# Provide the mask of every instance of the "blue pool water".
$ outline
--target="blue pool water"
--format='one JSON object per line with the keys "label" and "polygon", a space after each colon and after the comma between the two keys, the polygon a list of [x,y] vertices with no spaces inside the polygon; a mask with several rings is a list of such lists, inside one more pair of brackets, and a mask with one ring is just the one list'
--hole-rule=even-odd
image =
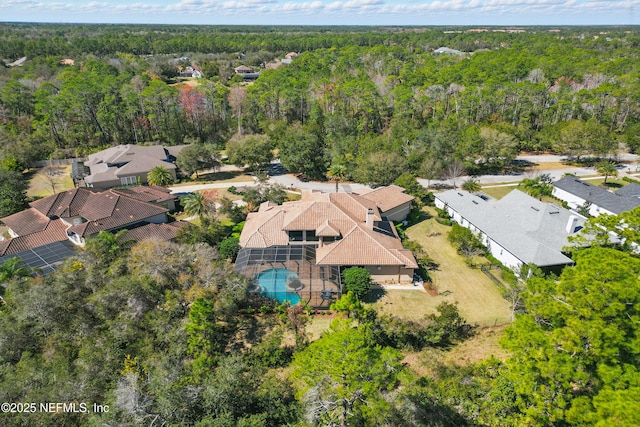
{"label": "blue pool water", "polygon": [[293,305],[297,304],[300,300],[300,297],[294,292],[287,289],[287,281],[289,280],[298,278],[298,275],[286,269],[269,269],[257,274],[254,279],[260,287],[262,294],[275,299],[281,302],[288,301]]}

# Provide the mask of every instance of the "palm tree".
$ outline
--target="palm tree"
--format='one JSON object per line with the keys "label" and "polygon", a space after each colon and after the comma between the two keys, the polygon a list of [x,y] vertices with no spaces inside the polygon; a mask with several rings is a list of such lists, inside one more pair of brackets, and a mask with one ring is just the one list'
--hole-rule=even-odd
{"label": "palm tree", "polygon": [[14,278],[20,278],[25,277],[30,275],[30,270],[22,265],[22,260],[16,257],[6,260],[0,267],[0,284],[3,284]]}
{"label": "palm tree", "polygon": [[182,197],[180,201],[183,207],[185,213],[191,216],[197,216],[202,219],[205,215],[207,210],[207,202],[203,194],[198,192],[195,192]]}
{"label": "palm tree", "polygon": [[173,176],[169,170],[162,166],[156,166],[150,170],[147,176],[148,185],[166,186],[172,184],[174,180]]}
{"label": "palm tree", "polygon": [[618,175],[618,171],[615,163],[611,162],[601,162],[597,167],[597,172],[605,177],[604,182],[605,186],[606,185],[608,177],[617,177]]}
{"label": "palm tree", "polygon": [[348,171],[346,166],[342,164],[333,164],[329,169],[327,173],[327,178],[335,180],[336,188],[337,193],[339,189],[338,187],[339,181],[346,179],[348,175]]}
{"label": "palm tree", "polygon": [[549,196],[552,194],[553,186],[549,183],[545,177],[537,177],[535,178],[527,178],[520,182],[518,186],[525,192],[532,196],[541,200],[543,196]]}
{"label": "palm tree", "polygon": [[475,193],[479,191],[481,188],[480,184],[478,180],[473,178],[470,178],[465,181],[464,182],[461,187],[462,189],[471,193]]}

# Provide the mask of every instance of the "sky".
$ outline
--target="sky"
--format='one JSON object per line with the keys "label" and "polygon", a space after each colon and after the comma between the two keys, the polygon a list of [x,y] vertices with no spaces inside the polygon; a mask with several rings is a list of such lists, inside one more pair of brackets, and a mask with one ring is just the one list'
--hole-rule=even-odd
{"label": "sky", "polygon": [[640,25],[640,0],[395,0],[132,0],[0,0],[0,22],[112,23],[227,25],[498,25],[502,26],[547,25]]}

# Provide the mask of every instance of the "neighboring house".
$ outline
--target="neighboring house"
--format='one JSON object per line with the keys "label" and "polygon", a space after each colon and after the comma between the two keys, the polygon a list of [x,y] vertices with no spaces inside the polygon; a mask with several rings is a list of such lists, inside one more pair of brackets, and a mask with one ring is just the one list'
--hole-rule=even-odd
{"label": "neighboring house", "polygon": [[563,253],[563,248],[569,246],[568,237],[576,235],[586,222],[584,217],[551,203],[542,202],[518,190],[514,190],[498,201],[485,196],[477,195],[461,190],[450,190],[434,196],[436,207],[446,210],[451,216],[452,220],[474,232],[488,249],[491,254],[503,264],[515,271],[519,271],[523,264],[534,264],[546,271],[558,271],[563,267],[574,262]]}
{"label": "neighboring house", "polygon": [[296,52],[289,52],[289,53],[285,55],[283,59],[280,61],[284,64],[290,64],[293,60],[299,56]]}
{"label": "neighboring house", "polygon": [[202,73],[200,67],[194,66],[186,66],[179,71],[179,77],[190,78],[202,78]]}
{"label": "neighboring house", "polygon": [[147,183],[147,175],[151,169],[158,166],[165,167],[176,179],[175,157],[171,156],[169,150],[161,145],[143,146],[128,144],[115,146],[88,156],[83,166],[90,168],[90,174],[84,177],[84,181],[87,187],[101,188],[103,189],[120,186],[129,186]]}
{"label": "neighboring house", "polygon": [[434,53],[439,54],[461,55],[464,55],[464,52],[446,47],[441,47],[435,50],[434,49]]}
{"label": "neighboring house", "polygon": [[595,217],[602,214],[617,215],[623,212],[631,210],[636,207],[640,206],[640,198],[630,193],[638,193],[639,186],[635,184],[628,188],[624,187],[614,193],[581,180],[574,176],[566,176],[554,183],[553,196],[568,203],[569,207],[574,210],[582,208],[587,208],[590,215]]}
{"label": "neighboring house", "polygon": [[27,61],[27,57],[25,56],[26,57],[22,57],[15,61],[10,63],[6,64],[7,67],[14,67],[18,66],[19,67],[23,66],[26,62]]}
{"label": "neighboring house", "polygon": [[[403,248],[391,219],[399,221],[405,219],[413,197],[405,194],[401,187],[393,186],[370,191],[361,195],[350,193],[321,193],[303,192],[301,200],[278,205],[268,202],[262,204],[258,212],[249,214],[240,237],[241,254],[237,258],[243,258],[242,251],[250,252],[255,249],[267,248],[257,258],[265,258],[264,253],[282,248],[311,247],[304,259],[309,265],[301,268],[313,277],[317,267],[339,267],[358,266],[366,268],[376,283],[412,283],[413,272],[418,266],[411,251]],[[240,272],[253,275],[259,270],[245,270],[246,265],[236,265]]]}
{"label": "neighboring house", "polygon": [[234,71],[236,75],[240,75],[242,76],[244,81],[251,81],[255,80],[260,76],[260,72],[256,72],[252,69],[244,65],[242,65],[235,68],[234,67]]}
{"label": "neighboring house", "polygon": [[[117,231],[123,229],[131,230],[151,224],[162,224],[167,222],[167,202],[175,197],[170,195],[168,190],[156,187],[136,188],[99,191],[83,188],[78,188],[30,202],[30,208],[1,219],[8,228],[12,238],[0,242],[0,256],[15,254],[57,242],[70,241],[77,245],[83,246],[87,238],[95,235],[102,231]],[[134,232],[146,236],[159,228],[150,227],[144,231]],[[164,227],[157,237],[168,236]]]}

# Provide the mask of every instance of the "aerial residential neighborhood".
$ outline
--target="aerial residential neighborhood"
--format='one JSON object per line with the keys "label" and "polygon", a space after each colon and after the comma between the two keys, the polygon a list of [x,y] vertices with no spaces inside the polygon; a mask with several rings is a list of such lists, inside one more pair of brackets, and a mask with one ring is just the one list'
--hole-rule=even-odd
{"label": "aerial residential neighborhood", "polygon": [[[415,427],[640,426],[640,138],[640,30],[629,20],[629,9],[612,2],[299,2],[146,1],[118,4],[80,0],[73,4],[13,1],[1,7],[0,52],[0,314],[0,426]],[[574,25],[588,15],[597,26]],[[364,19],[378,20],[379,25],[361,25]],[[545,25],[522,25],[536,18]]]}

